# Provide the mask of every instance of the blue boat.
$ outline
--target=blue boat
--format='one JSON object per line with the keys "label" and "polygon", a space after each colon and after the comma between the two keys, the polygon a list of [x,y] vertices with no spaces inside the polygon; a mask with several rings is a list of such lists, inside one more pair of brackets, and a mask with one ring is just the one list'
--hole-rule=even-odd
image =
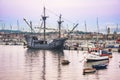
{"label": "blue boat", "polygon": [[105,69],[107,68],[107,64],[100,64],[96,65],[92,65],[92,68],[95,68],[96,70]]}

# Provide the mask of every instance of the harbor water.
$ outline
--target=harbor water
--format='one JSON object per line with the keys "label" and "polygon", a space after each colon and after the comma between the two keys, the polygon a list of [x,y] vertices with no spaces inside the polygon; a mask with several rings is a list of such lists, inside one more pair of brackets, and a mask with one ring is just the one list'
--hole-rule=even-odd
{"label": "harbor water", "polygon": [[[56,51],[42,50],[32,50],[22,47],[24,46],[12,45],[0,45],[0,80],[119,80],[120,72],[120,53],[116,52],[113,53],[113,57],[111,58],[110,59],[108,63],[107,69],[99,70],[98,69],[95,73],[91,73],[83,75],[83,69],[87,63],[84,62],[85,51],[71,50]],[[71,62],[67,65],[63,65],[61,64],[62,60],[68,60]]]}

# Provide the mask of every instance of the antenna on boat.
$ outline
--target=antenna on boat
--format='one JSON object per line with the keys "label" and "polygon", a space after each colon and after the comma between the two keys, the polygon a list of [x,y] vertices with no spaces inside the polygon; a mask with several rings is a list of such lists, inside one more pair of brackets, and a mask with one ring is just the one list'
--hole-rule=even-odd
{"label": "antenna on boat", "polygon": [[43,11],[43,16],[42,16],[44,28],[44,45],[46,41],[45,32],[46,34],[46,18],[47,20],[48,16],[47,17],[45,12],[46,8],[44,6]]}
{"label": "antenna on boat", "polygon": [[62,22],[65,22],[61,20],[61,16],[63,15],[60,14],[58,23],[59,27],[59,39],[61,36],[61,26]]}

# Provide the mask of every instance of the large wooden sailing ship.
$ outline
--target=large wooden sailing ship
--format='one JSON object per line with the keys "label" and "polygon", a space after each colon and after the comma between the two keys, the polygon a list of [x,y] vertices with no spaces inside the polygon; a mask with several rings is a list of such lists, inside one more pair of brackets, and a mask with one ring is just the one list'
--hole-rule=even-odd
{"label": "large wooden sailing ship", "polygon": [[[43,27],[44,31],[44,40],[38,40],[37,36],[25,35],[25,39],[27,43],[27,47],[30,48],[35,49],[39,49],[52,50],[57,49],[55,50],[62,49],[64,48],[64,44],[67,39],[68,38],[61,38],[60,33],[60,29],[59,31],[59,38],[51,40],[53,41],[49,43],[47,43],[45,35],[46,31],[46,19],[47,17],[45,11],[45,6],[44,8],[44,15],[42,16],[44,28]],[[61,26],[62,21],[61,20],[61,15],[60,15],[58,23],[59,25],[59,30]]]}

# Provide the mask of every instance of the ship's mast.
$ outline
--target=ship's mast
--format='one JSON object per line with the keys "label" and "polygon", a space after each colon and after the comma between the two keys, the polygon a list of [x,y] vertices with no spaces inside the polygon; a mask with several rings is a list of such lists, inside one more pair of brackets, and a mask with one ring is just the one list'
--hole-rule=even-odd
{"label": "ship's mast", "polygon": [[20,31],[19,28],[19,21],[17,19],[17,23],[18,31]]}
{"label": "ship's mast", "polygon": [[97,41],[98,43],[99,31],[99,27],[98,20],[98,16],[97,18],[97,31],[98,29],[97,36]]}
{"label": "ship's mast", "polygon": [[97,47],[100,47],[98,46],[99,44],[98,45],[99,41],[99,28],[98,17],[97,18],[97,31],[98,29],[97,36]]}
{"label": "ship's mast", "polygon": [[87,28],[86,21],[84,21],[85,27],[85,33],[86,31],[85,38],[87,43],[87,47],[89,50],[88,44],[87,33]]}
{"label": "ship's mast", "polygon": [[44,12],[42,17],[43,21],[44,29],[44,36],[43,34],[44,38],[44,45],[46,40],[45,34],[46,32],[45,28],[46,30],[46,19],[47,17],[45,11],[45,7],[44,7],[43,11],[44,9],[43,13]]}
{"label": "ship's mast", "polygon": [[[85,31],[87,35],[87,29],[86,21],[84,21],[85,27]],[[87,41],[87,36],[86,34],[85,37]]]}
{"label": "ship's mast", "polygon": [[63,21],[61,20],[61,16],[63,15],[60,14],[58,23],[59,29],[59,39],[61,36],[61,23],[65,21]]}

